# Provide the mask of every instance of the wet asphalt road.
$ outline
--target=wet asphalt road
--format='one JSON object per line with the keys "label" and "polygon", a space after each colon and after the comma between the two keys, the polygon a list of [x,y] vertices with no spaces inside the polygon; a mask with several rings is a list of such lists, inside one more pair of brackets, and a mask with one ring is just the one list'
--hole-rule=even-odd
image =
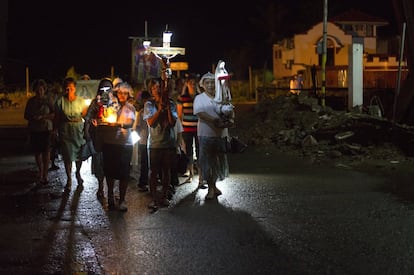
{"label": "wet asphalt road", "polygon": [[[313,167],[301,160],[261,148],[250,147],[242,154],[229,156],[231,176],[217,185],[224,192],[217,200],[205,201],[206,190],[196,190],[197,181],[179,186],[170,206],[153,213],[146,208],[150,200],[149,194],[137,192],[136,181],[131,180],[127,195],[128,211],[107,210],[106,205],[95,199],[96,181],[90,173],[90,161],[85,161],[82,170],[84,188],[78,188],[75,180],[70,191],[64,191],[65,176],[62,162],[58,171],[51,172],[49,186],[39,186],[33,183],[34,165],[31,156],[8,156],[1,159],[2,172],[0,210],[0,274],[412,274],[414,246],[413,231],[414,225],[413,204],[391,192],[392,180],[374,173],[369,174],[342,168]],[[412,178],[402,177],[398,180],[412,181]]]}

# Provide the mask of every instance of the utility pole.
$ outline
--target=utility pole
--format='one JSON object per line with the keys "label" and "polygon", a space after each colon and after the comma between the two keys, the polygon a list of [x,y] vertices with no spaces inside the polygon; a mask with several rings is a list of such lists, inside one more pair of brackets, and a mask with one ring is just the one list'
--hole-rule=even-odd
{"label": "utility pole", "polygon": [[397,105],[398,96],[400,92],[401,86],[401,70],[402,64],[404,57],[404,47],[405,43],[406,27],[406,22],[403,23],[401,42],[400,43],[400,49],[398,66],[398,70],[397,85],[394,98],[393,110],[392,117],[392,121],[395,122],[396,111]]}
{"label": "utility pole", "polygon": [[321,63],[322,69],[322,76],[321,97],[321,103],[322,107],[325,107],[326,87],[326,71],[327,51],[327,24],[328,4],[328,0],[324,0],[323,21],[323,33],[322,54],[322,65]]}

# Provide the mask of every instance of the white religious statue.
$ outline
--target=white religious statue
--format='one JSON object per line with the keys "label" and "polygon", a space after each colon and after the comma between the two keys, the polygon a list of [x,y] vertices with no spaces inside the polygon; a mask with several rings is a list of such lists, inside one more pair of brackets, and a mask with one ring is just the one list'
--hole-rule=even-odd
{"label": "white religious statue", "polygon": [[217,113],[221,116],[224,121],[228,121],[234,124],[234,105],[232,105],[231,100],[232,100],[229,83],[230,76],[227,71],[225,67],[225,61],[220,60],[217,65],[215,72],[215,84],[216,90],[214,100],[218,104],[216,110]]}

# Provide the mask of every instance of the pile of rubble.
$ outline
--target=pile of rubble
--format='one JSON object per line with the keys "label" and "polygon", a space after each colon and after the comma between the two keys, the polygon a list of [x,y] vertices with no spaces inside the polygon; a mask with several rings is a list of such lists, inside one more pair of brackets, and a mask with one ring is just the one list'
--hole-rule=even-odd
{"label": "pile of rubble", "polygon": [[247,107],[249,108],[236,106],[236,127],[230,130],[231,135],[237,136],[246,143],[252,145],[266,145],[281,151],[303,156],[315,164],[322,164],[339,162],[354,166],[371,159],[393,162],[412,162],[414,154],[414,127],[397,124],[379,116],[366,114],[359,110],[350,112],[333,110],[332,108],[319,106],[317,99],[302,93],[298,95],[289,94],[285,96],[271,97],[261,100],[258,104]]}

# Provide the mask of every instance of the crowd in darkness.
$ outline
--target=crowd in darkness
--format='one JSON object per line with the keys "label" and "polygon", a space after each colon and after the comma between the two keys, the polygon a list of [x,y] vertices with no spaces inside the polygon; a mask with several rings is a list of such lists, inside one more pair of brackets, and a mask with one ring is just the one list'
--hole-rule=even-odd
{"label": "crowd in darkness", "polygon": [[[56,163],[61,156],[66,176],[66,189],[70,189],[75,177],[78,190],[83,190],[82,165],[91,156],[91,172],[96,178],[96,197],[107,210],[127,211],[126,195],[129,184],[134,181],[140,192],[147,192],[151,199],[148,208],[154,210],[163,207],[168,207],[178,185],[198,180],[198,188],[208,188],[206,199],[212,199],[223,194],[216,186],[217,181],[224,180],[228,175],[228,166],[225,148],[225,139],[228,135],[228,128],[234,125],[234,113],[230,101],[217,100],[217,94],[228,88],[226,78],[219,79],[212,72],[201,75],[189,74],[182,78],[175,79],[167,75],[157,78],[148,78],[139,90],[121,79],[101,78],[95,96],[90,102],[77,94],[77,79],[73,77],[66,77],[61,85],[53,85],[42,79],[36,79],[32,84],[32,90],[35,94],[26,104],[24,117],[28,122],[32,150],[38,169],[38,183],[46,185],[50,184],[48,172],[52,170],[61,169]],[[186,161],[184,170],[179,173],[177,165],[180,158]],[[133,175],[135,166],[140,167],[137,178]],[[223,115],[223,109],[230,110],[231,116]],[[133,137],[136,132],[141,139],[137,143]],[[114,192],[117,180],[119,188],[118,192]],[[115,119],[109,119],[112,114]],[[180,182],[182,176],[185,180]]]}

